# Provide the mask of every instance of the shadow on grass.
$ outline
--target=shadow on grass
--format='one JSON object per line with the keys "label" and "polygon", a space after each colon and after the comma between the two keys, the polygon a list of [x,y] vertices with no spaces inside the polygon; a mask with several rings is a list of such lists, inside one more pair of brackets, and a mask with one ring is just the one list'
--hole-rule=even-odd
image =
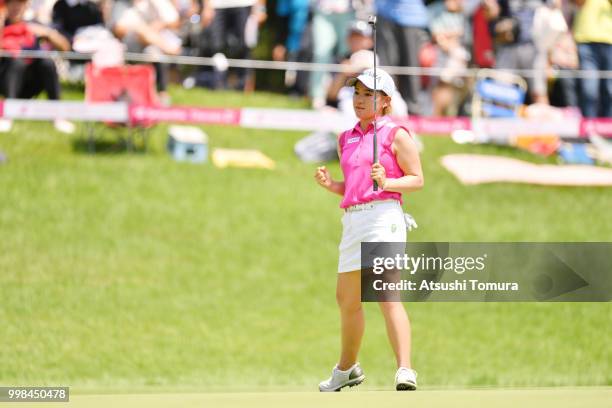
{"label": "shadow on grass", "polygon": [[77,137],[72,140],[72,147],[74,152],[86,154],[145,154],[148,149],[148,143],[151,136],[151,129],[141,128],[132,128],[124,126],[110,126],[99,124],[84,124],[79,130]]}

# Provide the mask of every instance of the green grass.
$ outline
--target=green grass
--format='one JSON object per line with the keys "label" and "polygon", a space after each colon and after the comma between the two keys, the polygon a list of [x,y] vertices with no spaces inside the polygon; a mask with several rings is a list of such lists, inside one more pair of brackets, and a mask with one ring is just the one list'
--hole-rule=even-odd
{"label": "green grass", "polygon": [[[244,388],[279,387],[310,389],[329,373],[338,353],[338,319],[334,296],[340,222],[339,197],[324,192],[313,180],[314,165],[300,163],[293,154],[293,146],[305,133],[204,126],[212,147],[258,148],[277,162],[276,170],[217,169],[213,166],[176,163],[165,153],[166,125],[154,128],[149,152],[129,154],[113,144],[116,136],[102,127],[96,128],[105,144],[95,156],[84,152],[78,136],[69,137],[54,132],[48,123],[17,122],[12,133],[0,135],[0,148],[10,159],[0,167],[0,384],[65,384],[82,389],[122,390],[173,389],[224,390],[234,386],[238,375]],[[610,303],[506,304],[421,304],[406,305],[413,323],[414,361],[421,383],[426,387],[612,385],[612,355],[606,329],[612,322]],[[405,208],[414,215],[421,227],[408,238],[415,241],[609,241],[612,236],[612,189],[548,187],[504,184],[464,187],[439,165],[440,156],[454,152],[494,153],[546,163],[527,154],[488,146],[456,146],[447,138],[424,138],[425,190],[405,199]],[[394,362],[377,305],[366,304],[367,328],[360,358],[372,387],[387,386],[393,380]],[[303,107],[303,102],[269,94],[215,93],[172,89],[174,103],[225,106]],[[328,166],[336,177],[341,175],[337,162]]]}
{"label": "green grass", "polygon": [[[499,389],[493,390],[486,389],[468,390],[432,390],[424,392],[408,393],[387,392],[364,390],[360,387],[359,391],[353,390],[336,393],[292,392],[278,392],[254,393],[250,392],[216,393],[169,393],[81,395],[70,394],[70,403],[55,403],[54,406],[76,408],[85,407],[90,408],[123,407],[136,408],[185,407],[222,407],[226,408],[247,406],[255,408],[285,407],[306,408],[314,407],[327,408],[350,407],[356,408],[371,407],[425,406],[431,408],[453,407],[462,408],[482,407],[513,408],[519,406],[523,408],[577,408],[588,407],[592,408],[609,407],[612,390],[608,388],[590,388]],[[24,403],[2,405],[7,407],[22,408]]]}

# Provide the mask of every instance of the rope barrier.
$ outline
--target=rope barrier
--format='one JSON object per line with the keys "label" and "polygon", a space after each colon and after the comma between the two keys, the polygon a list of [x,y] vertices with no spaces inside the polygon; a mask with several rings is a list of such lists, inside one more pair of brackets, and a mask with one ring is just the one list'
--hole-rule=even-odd
{"label": "rope barrier", "polygon": [[[237,68],[246,68],[272,70],[315,71],[340,72],[347,72],[347,66],[343,64],[332,64],[301,62],[277,61],[242,59],[227,59],[228,67]],[[130,62],[153,63],[163,63],[196,66],[216,66],[215,60],[210,57],[155,55],[142,53],[133,53],[129,52],[124,54],[125,60]],[[60,58],[68,60],[75,60],[88,61],[92,59],[92,54],[69,51],[65,52],[42,50],[23,50],[16,53],[12,51],[0,50],[0,57],[45,58]],[[604,79],[612,79],[612,70],[604,71],[582,70],[567,70],[551,69],[552,77],[559,78]],[[447,72],[447,69],[434,67],[429,68],[418,67],[381,66],[384,70],[393,75],[439,76]],[[526,69],[503,69],[502,71],[529,78],[542,76],[542,70]],[[464,77],[474,77],[481,68],[466,68],[458,71],[452,75]]]}

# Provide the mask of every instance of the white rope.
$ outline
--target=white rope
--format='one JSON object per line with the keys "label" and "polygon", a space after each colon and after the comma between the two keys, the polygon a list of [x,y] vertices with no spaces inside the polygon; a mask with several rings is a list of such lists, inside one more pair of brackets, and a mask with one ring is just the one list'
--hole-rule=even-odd
{"label": "white rope", "polygon": [[[342,72],[347,72],[347,66],[342,64],[331,64],[300,62],[276,61],[241,59],[227,59],[229,67],[274,70],[313,71]],[[152,63],[156,62],[196,66],[216,66],[215,61],[209,57],[154,55],[141,53],[124,53],[125,61]],[[93,54],[80,53],[69,51],[65,52],[41,50],[22,50],[17,55],[24,58],[61,58],[69,60],[91,60]],[[560,70],[552,69],[552,76],[558,78],[610,79],[612,79],[612,70],[604,71],[582,70]],[[380,66],[390,74],[398,75],[439,76],[448,71],[444,68],[404,67],[391,66]],[[543,70],[525,69],[503,69],[504,72],[510,72],[523,77],[538,77],[543,74]],[[456,72],[455,76],[468,77],[474,77],[480,68],[467,68]],[[17,54],[10,51],[0,50],[0,57],[12,57]]]}

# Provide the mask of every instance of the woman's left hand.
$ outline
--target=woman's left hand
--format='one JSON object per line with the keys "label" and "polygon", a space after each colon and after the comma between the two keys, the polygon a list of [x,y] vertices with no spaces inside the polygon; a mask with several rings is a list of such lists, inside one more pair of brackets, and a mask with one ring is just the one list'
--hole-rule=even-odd
{"label": "woman's left hand", "polygon": [[384,189],[384,188],[386,181],[386,172],[384,166],[379,163],[375,163],[372,165],[371,176],[372,180],[376,181],[378,184],[379,188]]}

